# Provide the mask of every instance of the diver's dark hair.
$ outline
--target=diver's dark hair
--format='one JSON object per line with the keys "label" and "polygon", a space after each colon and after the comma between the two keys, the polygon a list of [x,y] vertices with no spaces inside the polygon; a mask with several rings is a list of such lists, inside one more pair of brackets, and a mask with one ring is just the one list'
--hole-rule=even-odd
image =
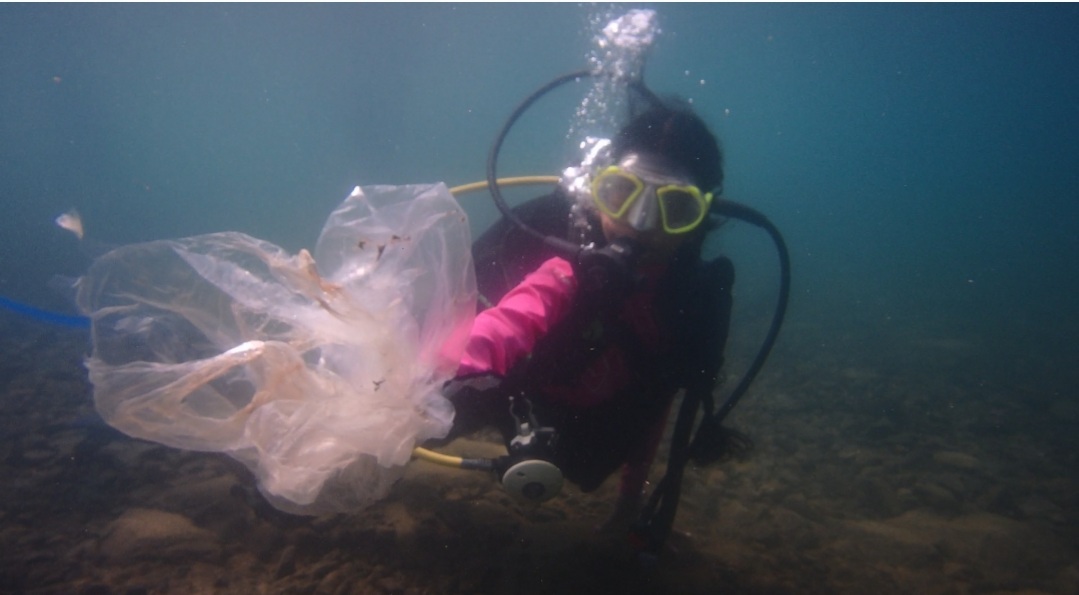
{"label": "diver's dark hair", "polygon": [[693,179],[696,185],[704,191],[722,192],[723,172],[722,153],[716,138],[701,118],[686,106],[676,105],[668,100],[661,104],[654,104],[645,111],[631,120],[612,140],[612,157],[617,161],[627,154],[635,152],[644,153],[669,161],[673,166],[683,168]]}

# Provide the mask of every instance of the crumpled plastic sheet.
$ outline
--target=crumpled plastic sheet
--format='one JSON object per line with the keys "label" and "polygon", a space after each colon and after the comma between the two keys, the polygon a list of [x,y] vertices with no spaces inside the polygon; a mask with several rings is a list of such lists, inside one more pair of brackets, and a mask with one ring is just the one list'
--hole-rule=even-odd
{"label": "crumpled plastic sheet", "polygon": [[359,187],[330,215],[317,242],[314,257],[305,250],[293,255],[270,243],[234,231],[125,246],[98,258],[78,284],[78,304],[92,321],[93,352],[87,363],[97,409],[106,422],[129,435],[184,449],[227,453],[246,465],[256,476],[261,491],[276,507],[292,513],[313,514],[356,511],[385,496],[404,469],[416,444],[448,434],[454,411],[439,389],[456,371],[475,312],[476,289],[467,216],[443,184]]}

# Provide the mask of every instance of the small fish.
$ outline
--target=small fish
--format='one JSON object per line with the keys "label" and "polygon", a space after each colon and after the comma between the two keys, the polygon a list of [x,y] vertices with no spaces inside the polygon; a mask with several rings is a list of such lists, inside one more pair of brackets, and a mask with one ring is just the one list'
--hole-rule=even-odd
{"label": "small fish", "polygon": [[60,227],[69,231],[75,235],[81,241],[84,236],[84,229],[81,217],[77,210],[73,208],[55,219],[55,223]]}

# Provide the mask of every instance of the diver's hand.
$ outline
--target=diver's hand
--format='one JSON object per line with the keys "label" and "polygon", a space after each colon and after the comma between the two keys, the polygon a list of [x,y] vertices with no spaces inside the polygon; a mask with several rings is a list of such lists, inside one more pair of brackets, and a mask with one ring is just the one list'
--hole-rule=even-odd
{"label": "diver's hand", "polygon": [[643,498],[639,495],[620,495],[613,511],[609,518],[596,528],[597,532],[604,534],[621,534],[628,533],[633,524],[637,522],[640,512]]}

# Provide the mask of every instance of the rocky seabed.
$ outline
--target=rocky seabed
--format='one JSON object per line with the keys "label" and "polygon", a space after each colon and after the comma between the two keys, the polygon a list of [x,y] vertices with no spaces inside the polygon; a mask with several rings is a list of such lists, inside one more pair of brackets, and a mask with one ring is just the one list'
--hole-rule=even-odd
{"label": "rocky seabed", "polygon": [[[947,358],[967,358],[964,344],[938,345],[937,364],[909,375],[907,362],[796,360],[789,341],[729,422],[755,439],[755,449],[744,457],[688,471],[675,534],[656,564],[637,565],[624,536],[596,533],[614,498],[613,481],[588,495],[567,488],[562,496],[538,508],[512,500],[489,476],[414,463],[388,499],[356,514],[309,518],[282,514],[264,503],[244,469],[224,456],[180,451],[126,437],[97,421],[81,361],[87,349],[85,335],[0,318],[0,475],[0,593],[128,594],[173,593],[704,593],[1058,593],[1079,594],[1079,484],[1074,431],[1079,424],[1079,407],[1066,399],[956,376]],[[498,447],[481,437],[449,445],[459,453],[485,454]]]}

